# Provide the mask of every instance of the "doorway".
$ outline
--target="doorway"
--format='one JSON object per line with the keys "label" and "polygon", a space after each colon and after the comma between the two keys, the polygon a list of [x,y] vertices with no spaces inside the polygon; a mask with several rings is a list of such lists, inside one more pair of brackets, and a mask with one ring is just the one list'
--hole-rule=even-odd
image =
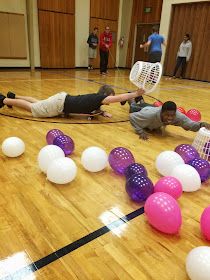
{"label": "doorway", "polygon": [[139,48],[140,44],[143,44],[147,42],[148,38],[152,33],[152,28],[154,25],[159,26],[159,23],[137,23],[136,26],[136,30],[134,38],[134,47],[133,64],[137,61],[148,61],[149,55],[148,56],[149,51],[149,47],[147,46],[141,49]]}

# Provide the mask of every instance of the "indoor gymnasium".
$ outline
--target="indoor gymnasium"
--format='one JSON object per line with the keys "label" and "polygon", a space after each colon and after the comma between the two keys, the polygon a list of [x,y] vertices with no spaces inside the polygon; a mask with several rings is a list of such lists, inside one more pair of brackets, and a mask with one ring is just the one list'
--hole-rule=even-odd
{"label": "indoor gymnasium", "polygon": [[210,2],[188,0],[0,0],[1,41],[0,48],[0,120],[1,124],[0,145],[0,185],[0,280],[36,279],[43,280],[53,279],[106,280],[210,280],[210,114],[209,110],[210,78]]}

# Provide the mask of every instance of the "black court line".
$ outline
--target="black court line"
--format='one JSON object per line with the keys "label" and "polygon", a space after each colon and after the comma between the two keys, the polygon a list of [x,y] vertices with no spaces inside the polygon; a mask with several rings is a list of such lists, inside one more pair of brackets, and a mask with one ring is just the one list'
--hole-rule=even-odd
{"label": "black court line", "polygon": [[[40,119],[34,119],[33,117],[29,118],[30,117],[15,116],[2,113],[0,113],[0,115],[11,118],[26,120],[36,122],[44,123],[48,123],[65,124],[109,124],[120,123],[127,122],[130,120],[128,119],[124,120],[112,121],[108,121],[102,122],[104,121],[98,122],[93,121],[83,122],[68,122],[56,121],[52,121]],[[65,119],[68,120],[68,118]],[[53,118],[48,118],[51,119]]]}
{"label": "black court line", "polygon": [[142,207],[128,214],[109,224],[100,228],[93,232],[73,242],[42,258],[20,269],[13,273],[8,275],[5,277],[1,278],[1,280],[22,279],[27,275],[31,273],[35,272],[44,267],[57,260],[81,247],[105,234],[135,218],[143,214],[144,212],[144,207]]}

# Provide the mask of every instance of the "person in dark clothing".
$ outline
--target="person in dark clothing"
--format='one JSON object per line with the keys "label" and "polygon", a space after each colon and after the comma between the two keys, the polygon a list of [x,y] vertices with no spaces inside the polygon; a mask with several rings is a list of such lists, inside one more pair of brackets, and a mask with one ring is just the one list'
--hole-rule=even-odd
{"label": "person in dark clothing", "polygon": [[[122,94],[115,96],[115,91],[111,86],[107,85],[102,85],[99,89],[97,93],[87,94],[75,96],[70,95],[65,92],[61,92],[54,95],[44,100],[38,100],[32,97],[22,96],[18,96],[11,92],[8,93],[6,98],[4,95],[0,94],[0,109],[5,105],[18,107],[32,113],[32,117],[40,118],[55,117],[63,114],[67,115],[71,113],[82,114],[90,114],[95,111],[99,111],[102,105],[108,105],[111,103],[121,102],[133,98],[135,98],[144,94],[144,90],[142,89],[129,93]],[[111,117],[111,114],[104,111],[102,111],[104,117]]]}
{"label": "person in dark clothing", "polygon": [[149,46],[149,62],[154,63],[159,62],[161,61],[162,53],[162,44],[166,46],[165,40],[163,36],[159,34],[159,26],[153,26],[152,31],[153,31],[152,36],[151,34],[148,38],[148,41],[144,44],[140,44],[140,48],[144,48],[145,46]]}
{"label": "person in dark clothing", "polygon": [[107,25],[105,29],[105,30],[100,36],[100,41],[99,45],[100,53],[100,72],[102,75],[106,75],[107,73],[108,60],[109,56],[109,51],[112,45],[112,32],[111,34],[110,29]]}
{"label": "person in dark clothing", "polygon": [[99,41],[98,39],[97,32],[98,34],[98,29],[96,26],[93,31],[89,36],[87,42],[89,45],[88,55],[89,61],[88,70],[92,70],[93,68],[92,63],[93,65],[93,61],[96,57],[97,55],[97,46]]}

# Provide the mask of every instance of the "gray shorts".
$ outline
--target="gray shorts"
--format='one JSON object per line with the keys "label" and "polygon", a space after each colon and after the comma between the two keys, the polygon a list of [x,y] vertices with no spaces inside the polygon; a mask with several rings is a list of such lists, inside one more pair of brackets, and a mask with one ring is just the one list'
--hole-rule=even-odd
{"label": "gray shorts", "polygon": [[89,47],[89,49],[88,54],[89,58],[96,58],[97,54],[97,48],[94,49]]}
{"label": "gray shorts", "polygon": [[54,117],[62,114],[63,112],[65,99],[67,94],[66,92],[61,92],[52,96],[47,99],[36,102],[31,104],[31,110],[33,117],[39,118],[44,117]]}

